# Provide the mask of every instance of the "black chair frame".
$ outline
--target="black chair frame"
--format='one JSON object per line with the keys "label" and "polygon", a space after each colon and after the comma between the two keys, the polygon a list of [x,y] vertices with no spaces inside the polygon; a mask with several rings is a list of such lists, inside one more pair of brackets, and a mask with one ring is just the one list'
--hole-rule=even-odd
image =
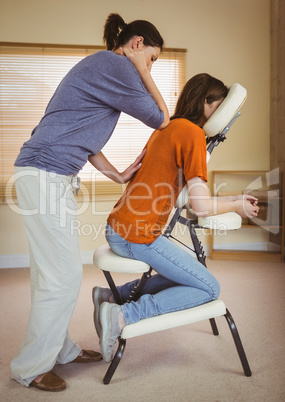
{"label": "black chair frame", "polygon": [[[197,219],[188,218],[182,215],[183,209],[182,207],[177,207],[171,220],[163,235],[170,239],[177,241],[187,248],[194,252],[198,261],[206,267],[206,257],[201,243],[198,238],[196,230],[200,228]],[[238,353],[243,369],[245,376],[250,377],[252,373],[234,320],[227,308],[224,316],[228,324]],[[116,352],[103,379],[103,384],[109,384],[114,374],[116,369],[122,358],[126,345],[126,339],[119,337],[119,344]],[[177,223],[187,226],[191,238],[194,249],[191,248],[172,236],[172,231]],[[214,147],[226,139],[225,134],[236,119],[241,114],[238,112],[227,126],[222,133],[210,138],[208,141],[207,149],[210,154],[213,151]],[[150,266],[149,271],[142,274],[140,281],[130,296],[128,302],[137,300],[141,297],[143,288],[146,282],[151,277],[152,269]],[[103,271],[105,277],[117,303],[122,306],[123,302],[119,294],[117,288],[109,271]],[[213,334],[216,336],[219,334],[215,319],[213,318],[209,320]]]}
{"label": "black chair frame", "polygon": [[[203,247],[197,236],[196,229],[200,227],[196,221],[181,216],[183,208],[177,208],[169,225],[164,234],[167,238],[177,240],[171,234],[172,231],[177,222],[187,226],[193,243],[194,251],[199,262],[203,264],[206,268],[206,259]],[[248,378],[252,374],[236,325],[233,318],[227,308],[224,316],[228,324],[245,374]],[[122,358],[126,345],[126,340],[119,337],[119,345],[115,355],[103,379],[104,384],[109,384],[116,369]],[[152,267],[150,270],[142,275],[139,283],[130,296],[128,301],[135,301],[139,299],[142,293],[142,290],[146,282],[151,277]],[[109,271],[103,271],[106,279],[112,291],[117,303],[121,305],[123,303],[118,292],[112,277]],[[213,318],[209,320],[213,334],[216,336],[219,334],[215,319]],[[183,243],[184,247],[189,247]]]}

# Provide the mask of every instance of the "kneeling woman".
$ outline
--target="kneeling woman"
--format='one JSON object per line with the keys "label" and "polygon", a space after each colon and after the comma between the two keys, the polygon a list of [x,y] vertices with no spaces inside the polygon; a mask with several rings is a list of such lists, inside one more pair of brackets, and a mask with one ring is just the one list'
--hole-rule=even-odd
{"label": "kneeling woman", "polygon": [[[198,216],[204,216],[234,211],[243,216],[252,216],[258,213],[257,200],[252,197],[236,197],[230,200],[215,200],[209,196],[207,185],[206,142],[202,127],[227,95],[228,89],[223,83],[207,74],[198,74],[187,82],[179,97],[175,112],[168,127],[161,131],[155,130],[146,145],[146,152],[141,167],[129,183],[125,192],[115,206],[108,219],[106,238],[113,251],[120,256],[143,261],[150,265],[156,272],[148,281],[139,300],[135,302],[126,303],[121,306],[115,304],[110,289],[95,287],[93,291],[93,299],[95,307],[95,326],[99,336],[103,357],[108,363],[112,358],[114,345],[124,326],[151,317],[200,305],[218,298],[220,291],[219,284],[210,271],[184,250],[161,234],[181,190],[187,182],[189,193],[189,203]],[[122,300],[126,302],[132,290],[139,280],[117,287]]]}

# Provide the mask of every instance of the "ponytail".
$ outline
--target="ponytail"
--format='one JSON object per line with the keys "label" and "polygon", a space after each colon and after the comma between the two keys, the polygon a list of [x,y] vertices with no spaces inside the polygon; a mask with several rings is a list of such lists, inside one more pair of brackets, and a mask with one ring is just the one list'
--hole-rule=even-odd
{"label": "ponytail", "polygon": [[144,39],[144,46],[159,47],[161,51],[164,43],[164,41],[160,34],[154,25],[147,21],[141,20],[137,20],[130,23],[126,24],[122,17],[116,13],[111,13],[108,17],[105,23],[104,28],[103,40],[107,47],[107,50],[115,50],[124,45],[131,39],[136,36],[142,36]]}
{"label": "ponytail", "polygon": [[107,47],[107,50],[115,50],[117,47],[118,39],[120,32],[124,29],[126,25],[124,21],[120,15],[118,14],[110,14],[107,19],[105,23],[104,29],[103,40]]}

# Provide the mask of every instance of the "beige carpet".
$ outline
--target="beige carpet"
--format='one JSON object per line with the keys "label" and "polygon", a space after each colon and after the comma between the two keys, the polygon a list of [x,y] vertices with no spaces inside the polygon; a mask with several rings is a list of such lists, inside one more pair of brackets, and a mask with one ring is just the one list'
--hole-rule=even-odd
{"label": "beige carpet", "polygon": [[[68,387],[65,391],[58,393],[48,393],[25,387],[10,379],[9,364],[17,349],[24,335],[29,311],[29,269],[14,269],[0,270],[0,317],[1,321],[0,338],[1,349],[0,362],[0,400],[6,402],[37,401],[122,401],[126,402],[137,401],[250,402],[285,402],[285,361],[284,357],[285,329],[285,264],[271,263],[245,263],[208,260],[208,267],[220,281],[222,288],[221,297],[234,317],[253,373],[252,377],[245,377],[226,321],[222,316],[216,320],[220,333],[216,338],[213,334],[207,321],[128,340],[124,356],[110,384],[104,385],[102,380],[108,365],[103,362],[88,365],[72,364],[55,367],[55,371],[66,380]],[[85,266],[82,286],[79,299],[70,327],[70,335],[85,348],[99,348],[92,320],[93,310],[91,298],[91,290],[94,285],[105,285],[103,274],[91,266]],[[116,277],[118,285],[134,277],[121,275]]]}

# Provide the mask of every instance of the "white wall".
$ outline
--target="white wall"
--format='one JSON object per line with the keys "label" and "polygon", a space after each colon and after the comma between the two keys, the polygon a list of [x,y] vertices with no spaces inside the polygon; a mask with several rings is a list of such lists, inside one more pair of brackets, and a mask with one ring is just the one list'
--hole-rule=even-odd
{"label": "white wall", "polygon": [[[248,89],[248,98],[242,109],[242,115],[230,132],[227,141],[220,147],[216,149],[209,166],[209,170],[269,170],[269,144],[270,46],[270,19],[269,0],[178,0],[174,1],[156,0],[86,0],[1,0],[0,19],[0,39],[4,42],[56,43],[92,45],[102,45],[102,31],[105,19],[110,12],[119,12],[127,23],[135,19],[147,19],[155,24],[164,38],[167,47],[187,48],[187,79],[199,72],[207,72],[222,80],[228,85],[238,82]],[[28,245],[23,231],[20,217],[15,215],[7,206],[0,206],[0,254],[3,258],[16,255],[21,256],[28,253]],[[94,233],[80,237],[82,252],[89,253],[105,240],[101,237],[93,241]],[[99,225],[106,219],[110,204],[98,201],[103,206],[108,205],[105,216],[94,216],[89,210],[79,218],[85,223],[94,223]]]}

